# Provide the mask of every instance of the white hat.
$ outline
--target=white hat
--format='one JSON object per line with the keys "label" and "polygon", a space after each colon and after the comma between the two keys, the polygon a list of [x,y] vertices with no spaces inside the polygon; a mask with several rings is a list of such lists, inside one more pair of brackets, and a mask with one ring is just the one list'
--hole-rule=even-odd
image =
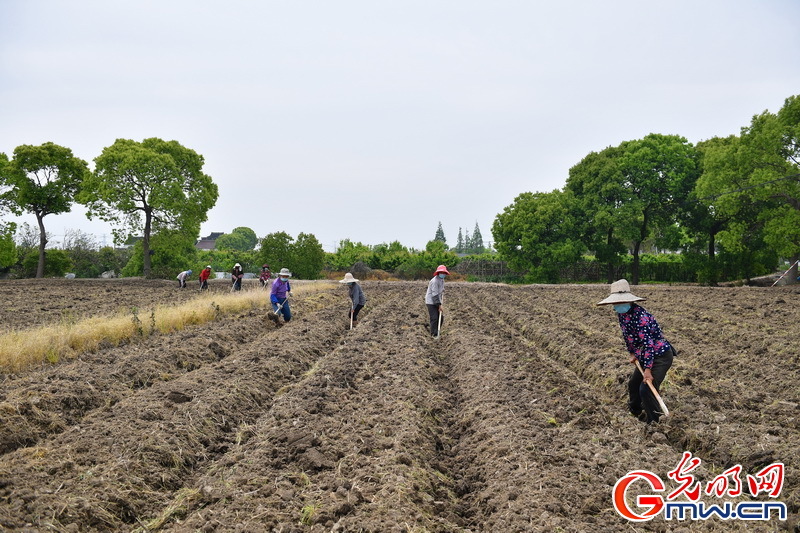
{"label": "white hat", "polygon": [[291,277],[292,275],[290,271],[286,268],[281,268],[280,273],[279,271],[279,276],[286,276]]}
{"label": "white hat", "polygon": [[234,266],[234,268],[239,267],[240,269],[241,265],[238,263],[237,262]]}
{"label": "white hat", "polygon": [[211,265],[207,265],[206,268],[208,269],[212,269],[212,266]]}
{"label": "white hat", "polygon": [[595,305],[608,305],[622,303],[633,303],[633,302],[645,300],[645,298],[637,297],[630,292],[630,286],[627,280],[621,279],[611,284],[609,296]]}
{"label": "white hat", "polygon": [[355,278],[354,278],[352,274],[348,272],[348,273],[345,274],[344,279],[339,281],[339,283],[346,283],[359,282],[359,280]]}

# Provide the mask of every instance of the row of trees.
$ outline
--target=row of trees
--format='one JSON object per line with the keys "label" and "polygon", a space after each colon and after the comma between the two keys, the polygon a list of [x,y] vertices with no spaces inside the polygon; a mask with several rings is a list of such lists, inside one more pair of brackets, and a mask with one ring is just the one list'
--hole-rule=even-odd
{"label": "row of trees", "polygon": [[428,278],[438,265],[445,264],[452,268],[459,263],[460,257],[453,251],[448,249],[445,242],[435,239],[427,243],[425,250],[416,250],[405,247],[398,241],[371,246],[347,239],[340,241],[335,253],[328,254],[326,260],[326,269],[337,271],[345,271],[360,263],[369,268],[394,272],[397,276],[410,279]]}
{"label": "row of trees", "polygon": [[[517,270],[528,271],[528,281],[558,281],[560,267],[576,262],[587,252],[606,265],[609,283],[627,253],[632,255],[631,282],[639,283],[639,262],[643,244],[648,241],[661,250],[680,251],[695,268],[698,281],[716,283],[723,272],[730,276],[746,278],[773,270],[780,258],[788,258],[793,265],[800,256],[800,96],[791,96],[776,115],[765,110],[736,136],[710,139],[693,145],[681,136],[653,134],[590,154],[570,169],[565,188],[546,193],[522,193],[496,217],[492,229],[496,250]],[[797,278],[796,266],[791,279]]]}
{"label": "row of trees", "polygon": [[[139,142],[120,138],[94,159],[95,170],[91,171],[86,162],[74,156],[70,149],[51,143],[45,143],[39,146],[23,145],[15,148],[12,159],[0,152],[0,212],[35,214],[39,228],[38,261],[35,277],[42,278],[45,272],[46,248],[48,242],[44,219],[48,215],[69,212],[75,203],[84,204],[90,219],[97,217],[112,224],[116,242],[123,242],[130,234],[141,235],[142,267],[136,274],[151,276],[151,240],[157,233],[162,241],[176,238],[193,243],[208,212],[217,202],[218,190],[210,177],[203,172],[204,157],[174,141],[152,138]],[[10,238],[16,228],[12,223],[2,223],[0,227],[0,262],[0,266],[12,264],[17,260]]]}
{"label": "row of trees", "polygon": [[[450,249],[457,254],[467,254],[476,255],[484,253],[489,250],[484,246],[483,238],[477,221],[471,236],[468,229],[463,233],[461,227],[459,227],[456,246]],[[439,222],[434,238],[434,241],[440,242],[447,246],[447,240],[441,222]]]}

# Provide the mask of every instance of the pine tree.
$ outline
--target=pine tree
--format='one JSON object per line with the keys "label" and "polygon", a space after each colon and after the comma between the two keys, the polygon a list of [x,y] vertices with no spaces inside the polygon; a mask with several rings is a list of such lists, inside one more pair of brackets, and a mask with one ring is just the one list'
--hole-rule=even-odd
{"label": "pine tree", "polygon": [[441,222],[439,222],[434,239],[435,241],[439,241],[445,244],[446,246],[446,240],[445,236]]}
{"label": "pine tree", "polygon": [[482,254],[485,250],[481,233],[477,221],[475,226],[470,243],[469,247],[472,254]]}
{"label": "pine tree", "polygon": [[459,227],[459,230],[457,240],[456,249],[456,253],[463,253],[465,248],[463,236],[461,227]]}

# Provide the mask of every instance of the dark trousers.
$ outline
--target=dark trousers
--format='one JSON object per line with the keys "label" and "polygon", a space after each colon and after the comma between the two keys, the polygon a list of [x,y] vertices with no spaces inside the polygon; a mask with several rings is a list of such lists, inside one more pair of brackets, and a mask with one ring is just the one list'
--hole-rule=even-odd
{"label": "dark trousers", "polygon": [[[432,336],[436,337],[439,333],[439,318],[440,314],[439,309],[439,304],[426,304],[429,313],[430,323],[430,331]],[[444,323],[443,312],[442,314],[442,324]]]}
{"label": "dark trousers", "polygon": [[352,317],[353,321],[357,321],[359,312],[364,306],[360,304],[358,304],[348,312],[348,319],[352,313]]}
{"label": "dark trousers", "polygon": [[[644,410],[647,423],[658,422],[661,415],[660,408],[656,399],[649,387],[644,381],[641,372],[635,367],[629,379],[628,385],[629,397],[629,408],[631,413],[637,416]],[[656,357],[655,358],[651,370],[653,377],[653,382],[654,388],[658,391],[660,386],[673,362],[673,358],[675,354],[674,349],[671,349]]]}

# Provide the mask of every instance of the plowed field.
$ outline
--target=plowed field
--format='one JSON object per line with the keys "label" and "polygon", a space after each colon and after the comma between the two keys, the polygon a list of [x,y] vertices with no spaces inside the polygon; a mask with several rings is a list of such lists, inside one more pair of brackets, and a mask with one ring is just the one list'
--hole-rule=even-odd
{"label": "plowed field", "polygon": [[[265,319],[266,306],[167,335],[157,335],[0,379],[0,529],[14,531],[505,532],[528,531],[800,531],[800,391],[799,288],[634,287],[680,353],[661,391],[673,415],[650,428],[627,414],[625,381],[631,370],[613,311],[593,305],[607,295],[607,286],[512,286],[447,282],[445,296],[445,321],[440,340],[426,333],[425,282],[364,282],[367,303],[357,329],[347,330],[348,301],[341,286],[319,283],[293,301],[294,320],[279,329]],[[784,488],[777,499],[787,506],[787,520],[749,521],[733,519],[626,521],[612,507],[612,489],[619,478],[636,469],[660,475],[671,491],[679,486],[666,475],[677,466],[685,450],[703,461],[691,474],[705,483],[733,465],[742,465],[741,479],[776,461],[785,464]],[[191,298],[195,290],[179,291],[174,283],[136,280],[1,282],[3,330],[93,315]],[[766,500],[744,493],[738,500]],[[703,494],[708,504],[725,500]]]}

